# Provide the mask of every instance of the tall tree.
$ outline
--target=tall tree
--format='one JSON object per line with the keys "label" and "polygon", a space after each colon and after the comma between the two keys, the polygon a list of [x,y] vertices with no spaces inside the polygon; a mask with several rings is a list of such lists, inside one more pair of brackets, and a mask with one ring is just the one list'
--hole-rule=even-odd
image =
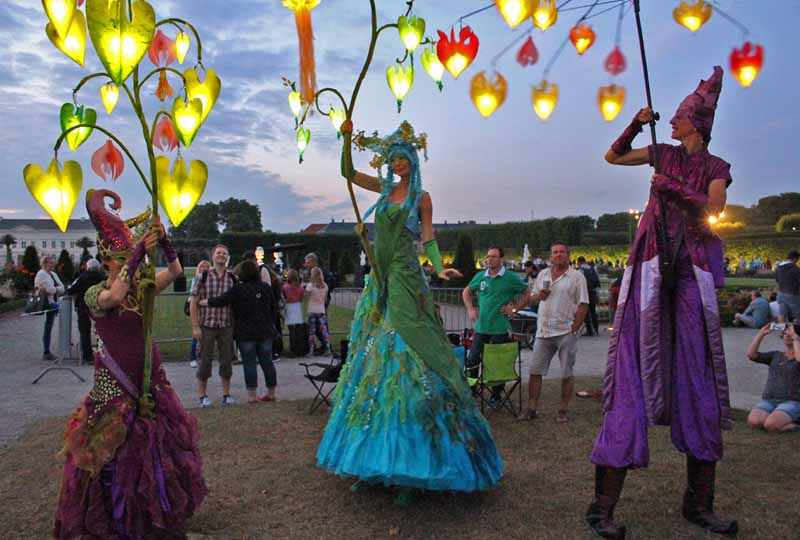
{"label": "tall tree", "polygon": [[352,258],[348,250],[344,250],[341,254],[338,265],[338,272],[341,278],[344,278],[344,276],[355,273],[355,266]]}
{"label": "tall tree", "polygon": [[627,212],[618,212],[613,214],[607,213],[600,216],[597,221],[597,232],[627,232],[630,227],[635,227],[637,223],[636,217]]}
{"label": "tall tree", "polygon": [[243,199],[229,198],[220,202],[218,206],[219,222],[224,228],[224,232],[262,232],[261,212],[258,206],[250,203]]}
{"label": "tall tree", "polygon": [[22,265],[27,273],[29,273],[31,285],[35,276],[35,275],[40,269],[39,255],[34,245],[28,245],[23,255]]}
{"label": "tall tree", "polygon": [[69,253],[66,249],[62,249],[56,264],[56,272],[62,281],[67,284],[73,281],[75,274],[75,267]]}
{"label": "tall tree", "polygon": [[780,218],[785,215],[795,213],[800,213],[800,193],[796,192],[788,192],[761,198],[753,208],[753,216],[756,223],[766,225],[775,225]]}
{"label": "tall tree", "polygon": [[89,248],[94,247],[95,243],[93,240],[88,237],[84,236],[79,239],[75,245],[83,249],[80,260],[83,262],[88,260],[92,258]]}
{"label": "tall tree", "polygon": [[4,244],[6,248],[6,264],[13,264],[11,246],[16,243],[16,239],[13,235],[9,234],[4,234],[0,240]]}
{"label": "tall tree", "polygon": [[477,272],[476,267],[476,263],[474,255],[474,248],[472,239],[470,235],[462,233],[458,236],[455,249],[454,258],[452,266],[461,272],[464,276],[459,280],[451,280],[447,282],[447,286],[456,286],[468,284]]}

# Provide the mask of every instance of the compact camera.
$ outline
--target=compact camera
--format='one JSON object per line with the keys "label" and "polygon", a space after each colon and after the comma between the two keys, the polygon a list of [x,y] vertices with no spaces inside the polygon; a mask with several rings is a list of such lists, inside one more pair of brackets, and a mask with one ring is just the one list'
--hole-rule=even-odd
{"label": "compact camera", "polygon": [[769,324],[769,329],[773,331],[778,331],[782,332],[786,330],[787,324],[788,323],[776,323],[774,322]]}

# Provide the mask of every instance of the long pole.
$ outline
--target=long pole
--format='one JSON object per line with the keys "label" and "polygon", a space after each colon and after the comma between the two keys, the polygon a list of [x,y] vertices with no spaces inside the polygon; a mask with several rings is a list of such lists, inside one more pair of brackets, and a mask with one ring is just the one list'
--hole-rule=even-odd
{"label": "long pole", "polygon": [[[653,110],[652,99],[645,49],[642,26],[640,16],[640,0],[633,0],[634,6],[635,17],[637,28],[645,88],[647,104],[651,111]],[[655,121],[655,112],[653,119],[649,122],[652,144],[654,148],[653,157],[654,168],[657,173],[659,171],[658,160],[658,156],[655,150],[657,142],[656,138]]]}

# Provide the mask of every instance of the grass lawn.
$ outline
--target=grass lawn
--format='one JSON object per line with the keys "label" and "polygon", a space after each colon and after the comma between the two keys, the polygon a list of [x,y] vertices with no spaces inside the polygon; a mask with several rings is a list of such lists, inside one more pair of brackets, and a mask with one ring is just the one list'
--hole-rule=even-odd
{"label": "grass lawn", "polygon": [[731,277],[725,277],[725,288],[746,289],[762,289],[777,288],[777,283],[773,278]]}
{"label": "grass lawn", "polygon": [[[299,401],[196,410],[202,433],[201,443],[210,495],[187,526],[192,540],[263,539],[322,540],[332,539],[507,540],[582,540],[591,538],[581,519],[593,491],[593,468],[587,459],[600,421],[599,405],[592,401],[575,401],[570,424],[555,424],[558,381],[546,381],[539,420],[523,424],[500,412],[489,419],[506,468],[505,477],[495,490],[476,494],[425,493],[407,509],[394,506],[392,489],[374,487],[353,494],[349,488],[352,482],[321,471],[315,465],[315,451],[326,420],[326,414],[306,415],[308,402]],[[737,429],[725,434],[726,456],[718,471],[717,510],[738,518],[742,540],[800,540],[800,511],[797,503],[799,435],[772,436],[744,428],[745,412],[736,411]],[[64,418],[39,421],[18,441],[0,452],[0,539],[47,539],[62,469],[54,455],[60,447]],[[686,524],[678,512],[684,485],[684,460],[669,443],[669,430],[661,427],[650,432],[651,468],[630,473],[616,516],[628,526],[630,540],[680,540],[721,538]],[[578,388],[594,388],[599,379],[578,380]]]}

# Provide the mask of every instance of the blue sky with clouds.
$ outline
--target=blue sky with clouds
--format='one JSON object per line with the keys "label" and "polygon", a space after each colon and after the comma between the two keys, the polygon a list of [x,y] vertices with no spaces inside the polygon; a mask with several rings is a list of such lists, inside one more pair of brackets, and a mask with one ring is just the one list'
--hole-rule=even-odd
{"label": "blue sky with clouds", "polygon": [[[480,116],[469,99],[469,81],[524,29],[511,31],[494,8],[466,20],[482,41],[477,59],[456,81],[446,74],[441,94],[417,62],[416,80],[399,116],[385,80],[385,70],[403,50],[395,31],[383,33],[353,116],[357,129],[391,132],[403,118],[429,135],[430,161],[423,164],[423,182],[433,198],[435,221],[475,220],[496,222],[584,213],[596,217],[602,213],[640,207],[647,197],[648,169],[611,167],[602,160],[604,152],[644,101],[633,13],[624,19],[621,46],[629,68],[615,80],[627,89],[626,107],[613,123],[603,122],[596,105],[597,88],[610,82],[601,65],[614,44],[617,10],[591,19],[598,41],[581,57],[568,45],[552,69],[548,80],[560,86],[560,103],[546,124],[534,115],[530,102],[531,87],[540,81],[543,69],[584,9],[562,12],[556,25],[544,33],[536,29],[532,35],[541,57],[537,64],[524,69],[515,62],[515,46],[495,66],[508,81],[507,102],[488,120]],[[265,229],[295,232],[310,223],[352,218],[352,207],[339,171],[339,146],[328,119],[318,115],[307,123],[313,134],[302,167],[297,164],[292,118],[280,76],[297,79],[297,37],[292,14],[277,0],[152,0],[158,19],[173,16],[189,19],[202,34],[204,66],[215,69],[222,80],[222,95],[190,148],[182,153],[188,159],[204,159],[210,171],[204,202],[231,197],[244,198],[260,206]],[[794,98],[798,84],[795,47],[800,0],[718,0],[717,5],[750,27],[750,39],[765,46],[765,67],[751,88],[745,90],[727,73],[729,53],[744,42],[742,32],[716,13],[695,35],[672,21],[673,0],[641,0],[655,106],[667,120],[681,99],[718,63],[727,71],[710,150],[733,164],[729,202],[750,204],[763,195],[798,189],[798,153],[794,148],[800,117]],[[90,44],[85,68],[79,67],[51,45],[43,31],[47,21],[39,1],[5,0],[0,4],[0,186],[0,217],[39,217],[45,215],[24,187],[21,171],[29,161],[46,167],[59,132],[58,111],[80,79],[101,67]],[[348,98],[366,53],[369,37],[369,2],[365,0],[323,0],[313,12],[318,83],[339,88]],[[85,85],[78,101],[98,110],[98,124],[115,132],[145,162],[140,129],[122,96],[114,114],[108,117],[99,100],[99,79]],[[458,17],[488,4],[488,0],[417,0],[415,12],[426,19],[429,35],[449,27]],[[122,195],[128,214],[143,208],[149,199],[129,162],[123,175],[112,187]],[[106,141],[98,132],[74,153],[64,146],[59,158],[79,160],[84,169],[84,189],[105,187],[89,166],[92,153]],[[380,24],[395,20],[406,8],[403,0],[377,0]],[[161,104],[153,97],[146,101],[149,119]],[[356,168],[367,169],[369,155],[356,155]],[[364,211],[374,197],[364,193],[358,197]],[[665,120],[657,131],[662,139],[670,134]],[[585,0],[573,0],[570,7],[592,3]],[[73,216],[86,215],[79,202]]]}

